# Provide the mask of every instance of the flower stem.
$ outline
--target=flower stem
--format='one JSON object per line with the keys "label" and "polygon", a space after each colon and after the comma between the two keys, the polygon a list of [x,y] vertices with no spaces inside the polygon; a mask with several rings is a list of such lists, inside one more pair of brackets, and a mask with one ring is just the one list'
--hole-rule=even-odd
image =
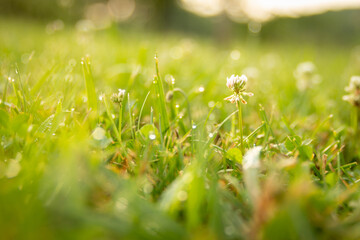
{"label": "flower stem", "polygon": [[351,123],[354,133],[355,137],[358,131],[358,109],[355,107],[354,107],[351,114]]}
{"label": "flower stem", "polygon": [[119,143],[121,142],[121,137],[119,132],[116,126],[116,125],[113,120],[112,117],[109,106],[107,100],[106,96],[104,96],[104,101],[107,114],[109,118],[111,124],[113,128],[117,139],[118,139]]}
{"label": "flower stem", "polygon": [[243,136],[242,118],[242,114],[241,103],[239,99],[236,103],[237,103],[238,111],[238,126],[240,134],[240,148],[242,153],[244,154]]}
{"label": "flower stem", "polygon": [[119,139],[120,144],[122,140],[121,141],[122,126],[122,119],[123,105],[124,104],[120,103],[119,108],[119,120],[118,125]]}
{"label": "flower stem", "polygon": [[357,134],[358,130],[358,116],[359,118],[358,113],[359,112],[357,107],[355,110],[355,121],[354,126],[355,130],[355,134]]}

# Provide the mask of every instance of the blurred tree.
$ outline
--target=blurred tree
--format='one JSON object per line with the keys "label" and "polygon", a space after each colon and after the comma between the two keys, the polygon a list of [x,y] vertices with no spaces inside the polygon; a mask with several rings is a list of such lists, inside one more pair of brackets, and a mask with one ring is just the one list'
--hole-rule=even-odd
{"label": "blurred tree", "polygon": [[175,20],[174,17],[175,11],[179,10],[177,5],[176,0],[154,0],[150,1],[146,0],[138,0],[137,3],[140,4],[147,5],[148,8],[151,12],[149,21],[151,21],[153,25],[161,29],[167,29],[171,26],[173,21]]}
{"label": "blurred tree", "polygon": [[155,9],[154,16],[155,14],[156,18],[159,18],[158,22],[160,27],[167,27],[168,24],[171,20],[171,14],[176,6],[174,5],[176,4],[174,0],[155,0]]}
{"label": "blurred tree", "polygon": [[[224,42],[235,37],[242,37],[247,34],[247,24],[237,24],[233,22],[224,14],[208,18],[204,18],[185,10],[179,6],[179,0],[135,0],[136,4],[134,17],[125,24],[129,25],[136,24],[145,28],[151,27],[161,30],[172,30],[190,32],[203,35],[212,36],[220,42]],[[316,40],[330,42],[355,42],[360,34],[360,25],[357,24],[360,20],[359,10],[349,10],[338,12],[331,12],[323,14],[295,19],[287,18],[278,18],[263,24],[260,34],[256,34],[258,39],[269,40],[282,40],[293,39],[299,41]],[[24,18],[32,18],[42,20],[51,20],[60,19],[64,21],[74,22],[85,17],[84,12],[89,4],[101,2],[105,3],[109,0],[0,0],[0,14],[3,16],[12,16]],[[330,24],[332,31],[327,31]]]}

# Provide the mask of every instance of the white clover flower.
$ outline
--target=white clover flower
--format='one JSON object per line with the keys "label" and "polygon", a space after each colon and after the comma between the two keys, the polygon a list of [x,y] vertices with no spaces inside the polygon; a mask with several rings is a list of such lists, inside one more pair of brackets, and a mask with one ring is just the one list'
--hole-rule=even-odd
{"label": "white clover flower", "polygon": [[245,92],[246,88],[246,84],[248,80],[246,76],[244,75],[239,76],[234,74],[229,78],[227,78],[227,81],[226,86],[233,91],[233,95],[230,96],[224,99],[232,103],[239,102],[240,100],[243,104],[247,104],[248,103],[244,100],[243,96],[253,96],[253,93],[249,92]]}
{"label": "white clover flower", "polygon": [[310,88],[314,85],[318,84],[321,80],[321,78],[319,74],[317,74],[317,69],[313,62],[303,62],[299,64],[294,72],[294,75],[297,81],[297,86],[300,91],[303,91],[309,88]]}
{"label": "white clover flower", "polygon": [[238,76],[233,74],[230,78],[227,78],[227,87],[234,91],[234,92],[239,93],[245,90],[245,87],[248,79],[247,78],[245,75]]}
{"label": "white clover flower", "polygon": [[345,87],[345,91],[349,93],[348,95],[343,96],[343,100],[348,102],[357,107],[360,107],[360,76],[352,76],[350,80],[349,86]]}
{"label": "white clover flower", "polygon": [[260,72],[259,72],[258,68],[251,66],[247,67],[243,70],[243,73],[247,76],[248,80],[252,81],[259,78],[259,76]]}
{"label": "white clover flower", "polygon": [[315,74],[316,70],[316,69],[315,65],[311,62],[301,62],[297,67],[295,72],[298,77],[302,77],[304,78],[309,77],[314,74]]}
{"label": "white clover flower", "polygon": [[360,90],[360,76],[353,76],[350,78],[350,82],[349,86],[345,87],[345,91],[350,92],[358,90]]}
{"label": "white clover flower", "polygon": [[245,155],[243,159],[243,166],[244,170],[259,168],[261,164],[260,163],[260,155],[262,148],[261,146],[257,146],[248,150]]}
{"label": "white clover flower", "polygon": [[119,92],[117,93],[113,93],[111,97],[111,99],[114,103],[118,103],[121,104],[124,98],[125,94],[125,90],[123,89],[118,89]]}

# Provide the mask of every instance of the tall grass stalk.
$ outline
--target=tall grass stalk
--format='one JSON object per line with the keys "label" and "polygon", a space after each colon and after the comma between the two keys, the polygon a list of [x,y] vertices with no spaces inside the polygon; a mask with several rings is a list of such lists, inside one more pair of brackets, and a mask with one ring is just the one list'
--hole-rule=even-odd
{"label": "tall grass stalk", "polygon": [[130,129],[132,138],[135,139],[135,135],[132,116],[132,111],[130,103],[130,95],[128,92],[128,102],[127,100],[128,105],[129,115]]}
{"label": "tall grass stalk", "polygon": [[160,75],[159,71],[158,60],[157,56],[155,56],[155,63],[156,75],[155,75],[153,83],[154,83],[156,95],[158,106],[160,109],[160,116],[162,133],[164,133],[168,130],[169,126],[170,126],[167,112],[166,107],[165,101],[165,97],[163,85]]}
{"label": "tall grass stalk", "polygon": [[121,143],[122,139],[121,140],[122,126],[122,119],[123,107],[123,103],[120,103],[119,106],[119,116],[118,125],[119,139],[119,143]]}
{"label": "tall grass stalk", "polygon": [[15,71],[18,77],[19,84],[22,95],[23,104],[24,110],[24,112],[26,112],[27,106],[26,95],[23,84],[22,85],[22,81],[19,69],[16,63],[15,67]]}
{"label": "tall grass stalk", "polygon": [[88,107],[96,112],[97,112],[97,104],[96,93],[95,88],[94,81],[90,65],[90,61],[89,57],[88,57],[81,59],[81,63],[86,86],[88,102]]}
{"label": "tall grass stalk", "polygon": [[141,122],[141,118],[144,107],[150,93],[150,91],[149,91],[146,96],[144,100],[141,108],[139,113],[138,122],[137,130],[141,129],[140,128]]}
{"label": "tall grass stalk", "polygon": [[238,125],[240,136],[239,135],[240,139],[240,147],[242,154],[244,154],[243,137],[243,130],[242,113],[242,109],[240,100],[239,100],[235,103],[237,104],[238,112]]}
{"label": "tall grass stalk", "polygon": [[352,126],[354,131],[354,135],[356,136],[358,132],[358,125],[359,111],[357,107],[353,107],[353,110],[351,116],[352,116],[351,120],[352,122]]}
{"label": "tall grass stalk", "polygon": [[[112,117],[110,109],[106,96],[104,94],[103,99],[105,106],[107,114],[109,118],[111,124],[114,130],[115,134],[116,137],[119,143],[121,143],[121,132],[118,131],[120,130],[118,130],[116,125]],[[119,124],[120,126],[120,122],[121,122],[119,118]],[[121,112],[118,114],[120,114],[119,117],[121,116]]]}

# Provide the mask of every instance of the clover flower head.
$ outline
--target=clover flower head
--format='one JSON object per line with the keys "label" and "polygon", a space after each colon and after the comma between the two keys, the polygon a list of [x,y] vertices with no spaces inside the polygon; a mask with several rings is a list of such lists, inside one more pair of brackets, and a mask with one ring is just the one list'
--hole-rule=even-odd
{"label": "clover flower head", "polygon": [[244,96],[253,96],[253,93],[249,92],[245,92],[246,88],[247,80],[248,80],[246,76],[244,75],[239,76],[233,74],[231,77],[227,78],[227,81],[226,86],[233,91],[233,95],[230,96],[224,99],[232,103],[235,103],[240,101],[244,104],[248,104],[247,103],[243,97]]}
{"label": "clover flower head", "polygon": [[299,64],[298,65],[295,71],[295,75],[297,75],[297,77],[308,78],[312,77],[316,72],[316,66],[311,62],[303,62]]}
{"label": "clover flower head", "polygon": [[299,64],[294,72],[294,75],[297,81],[296,84],[299,90],[303,91],[310,88],[314,85],[318,84],[321,80],[321,78],[319,74],[317,74],[317,69],[313,62],[307,61],[309,62],[303,62]]}
{"label": "clover flower head", "polygon": [[239,93],[245,90],[245,87],[248,79],[247,78],[245,75],[238,76],[233,74],[230,78],[227,78],[227,87],[237,93]]}
{"label": "clover flower head", "polygon": [[348,102],[357,107],[360,107],[360,76],[352,76],[350,80],[349,86],[345,87],[345,91],[349,93],[348,95],[343,96],[343,100]]}
{"label": "clover flower head", "polygon": [[111,97],[111,101],[114,101],[112,102],[117,103],[121,104],[124,98],[125,94],[125,90],[123,89],[118,89],[118,93],[113,93]]}
{"label": "clover flower head", "polygon": [[350,81],[349,86],[345,87],[345,91],[350,92],[357,91],[355,90],[360,90],[360,76],[352,76],[350,79]]}

